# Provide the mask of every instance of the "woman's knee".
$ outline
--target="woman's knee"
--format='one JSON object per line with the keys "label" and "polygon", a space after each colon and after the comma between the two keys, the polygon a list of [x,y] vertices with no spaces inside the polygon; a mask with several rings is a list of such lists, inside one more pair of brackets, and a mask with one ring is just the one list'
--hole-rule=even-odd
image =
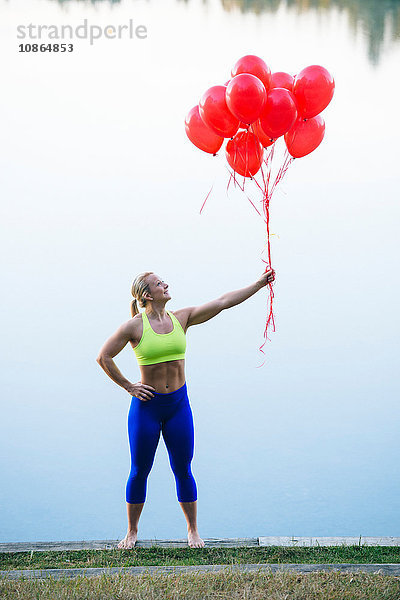
{"label": "woman's knee", "polygon": [[174,461],[173,458],[170,462],[171,468],[175,476],[180,479],[189,479],[193,477],[191,466],[191,461],[182,463],[181,461]]}
{"label": "woman's knee", "polygon": [[151,470],[152,466],[153,463],[149,464],[132,464],[129,476],[129,479],[143,480],[147,479]]}
{"label": "woman's knee", "polygon": [[129,476],[126,486],[126,501],[131,504],[144,503],[146,498],[147,484],[147,478],[133,477]]}

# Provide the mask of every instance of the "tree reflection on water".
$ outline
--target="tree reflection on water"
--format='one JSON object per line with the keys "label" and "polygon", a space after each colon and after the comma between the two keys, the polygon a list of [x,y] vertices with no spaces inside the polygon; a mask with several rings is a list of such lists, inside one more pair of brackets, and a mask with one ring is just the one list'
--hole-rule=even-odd
{"label": "tree reflection on water", "polygon": [[283,7],[290,11],[294,11],[301,14],[311,11],[322,13],[334,10],[345,13],[348,17],[350,26],[355,34],[361,30],[368,42],[368,53],[370,61],[374,64],[378,64],[383,43],[387,40],[393,42],[400,39],[400,0],[221,0],[221,4],[226,11],[239,10],[244,13],[249,12],[256,14],[262,14],[268,12],[272,13]]}
{"label": "tree reflection on water", "polygon": [[[258,15],[275,12],[282,8],[300,15],[309,12],[327,13],[334,10],[338,11],[347,15],[350,26],[355,35],[361,31],[368,43],[368,58],[374,64],[378,64],[384,42],[392,43],[400,39],[400,0],[219,0],[224,10],[228,12],[238,10],[244,13],[252,13]],[[122,0],[82,0],[92,4],[106,1],[112,4],[119,4]],[[56,0],[61,4],[72,2],[77,0]],[[176,0],[189,5],[191,0]],[[202,0],[205,5],[210,0]]]}

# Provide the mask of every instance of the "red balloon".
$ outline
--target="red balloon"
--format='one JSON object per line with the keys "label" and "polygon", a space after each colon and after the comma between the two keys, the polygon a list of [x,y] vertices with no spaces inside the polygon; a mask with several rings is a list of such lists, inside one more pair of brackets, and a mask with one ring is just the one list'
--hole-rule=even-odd
{"label": "red balloon", "polygon": [[258,77],[248,73],[243,73],[237,75],[231,79],[226,89],[226,100],[229,110],[241,121],[249,124],[255,121],[260,115],[266,100],[266,93],[265,86]]}
{"label": "red balloon", "polygon": [[193,144],[202,150],[209,153],[214,154],[219,150],[224,140],[224,138],[213,132],[204,122],[200,117],[198,104],[188,112],[185,121],[185,128],[187,136]]}
{"label": "red balloon", "polygon": [[202,119],[208,127],[218,135],[224,137],[232,137],[237,132],[239,125],[239,121],[230,111],[226,103],[225,94],[227,88],[221,85],[217,85],[208,89],[203,95],[199,103],[199,111]]}
{"label": "red balloon", "polygon": [[284,136],[287,148],[292,157],[297,158],[305,156],[313,151],[319,146],[323,139],[325,131],[325,124],[323,118],[319,115],[306,120],[299,118],[297,119],[295,124],[291,130]]}
{"label": "red balloon", "polygon": [[251,124],[249,128],[249,131],[253,133],[258,139],[258,140],[262,145],[265,148],[271,146],[274,142],[275,140],[266,134],[263,130],[260,123],[260,120],[257,120],[257,121]]}
{"label": "red balloon", "polygon": [[256,137],[251,133],[247,131],[240,131],[233,139],[229,140],[226,146],[226,157],[229,164],[237,173],[246,177],[250,177],[258,172],[261,166],[263,158],[263,146],[258,142]]}
{"label": "red balloon", "polygon": [[269,91],[265,105],[260,117],[260,124],[264,132],[269,136],[276,139],[288,131],[294,125],[297,115],[296,103],[293,95],[289,90],[282,88],[274,88]]}
{"label": "red balloon", "polygon": [[245,55],[238,60],[235,64],[231,72],[232,77],[242,73],[249,73],[257,77],[261,80],[265,87],[266,91],[268,91],[270,87],[271,83],[271,71],[267,64],[260,57],[253,55]]}
{"label": "red balloon", "polygon": [[298,107],[299,115],[307,119],[315,116],[325,109],[331,100],[333,96],[335,86],[334,79],[324,67],[316,65],[312,65],[305,68],[296,76],[293,89]]}
{"label": "red balloon", "polygon": [[292,92],[293,92],[294,78],[293,76],[285,72],[276,72],[272,74],[271,81],[271,88],[285,88]]}

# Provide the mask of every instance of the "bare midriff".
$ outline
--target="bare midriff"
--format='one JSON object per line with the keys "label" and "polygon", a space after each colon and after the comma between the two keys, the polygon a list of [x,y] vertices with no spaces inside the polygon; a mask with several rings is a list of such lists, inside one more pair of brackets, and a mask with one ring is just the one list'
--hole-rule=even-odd
{"label": "bare midriff", "polygon": [[165,393],[163,394],[174,392],[185,384],[185,359],[170,361],[149,365],[140,365],[141,379],[141,383],[153,387],[157,393]]}

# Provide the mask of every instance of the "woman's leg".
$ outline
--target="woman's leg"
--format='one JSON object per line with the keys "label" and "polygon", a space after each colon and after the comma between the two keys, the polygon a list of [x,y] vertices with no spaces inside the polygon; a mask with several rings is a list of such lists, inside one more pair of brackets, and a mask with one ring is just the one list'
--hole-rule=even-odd
{"label": "woman's leg", "polygon": [[128,417],[128,431],[131,459],[131,469],[126,486],[126,495],[128,522],[128,529],[126,537],[119,543],[118,548],[131,548],[136,544],[139,518],[143,508],[146,496],[147,479],[153,464],[155,454],[159,440],[161,428],[160,421],[155,412],[148,407],[142,406],[140,399],[134,398],[132,402]]}
{"label": "woman's leg", "polygon": [[172,416],[164,421],[162,428],[163,437],[168,451],[170,463],[175,477],[178,500],[184,513],[187,522],[188,534],[188,542],[190,547],[203,547],[204,543],[199,535],[197,527],[197,487],[191,469],[191,463],[194,451],[194,426],[192,413],[188,398],[183,398],[179,404],[179,406]]}
{"label": "woman's leg", "polygon": [[192,502],[180,502],[181,507],[183,511],[187,522],[188,538],[188,545],[193,548],[198,547],[204,547],[204,542],[201,538],[198,531],[197,524],[197,500]]}
{"label": "woman's leg", "polygon": [[141,513],[145,503],[127,503],[127,507],[128,527],[127,533],[124,539],[119,542],[118,547],[124,549],[129,549],[134,547],[137,540],[138,524]]}

